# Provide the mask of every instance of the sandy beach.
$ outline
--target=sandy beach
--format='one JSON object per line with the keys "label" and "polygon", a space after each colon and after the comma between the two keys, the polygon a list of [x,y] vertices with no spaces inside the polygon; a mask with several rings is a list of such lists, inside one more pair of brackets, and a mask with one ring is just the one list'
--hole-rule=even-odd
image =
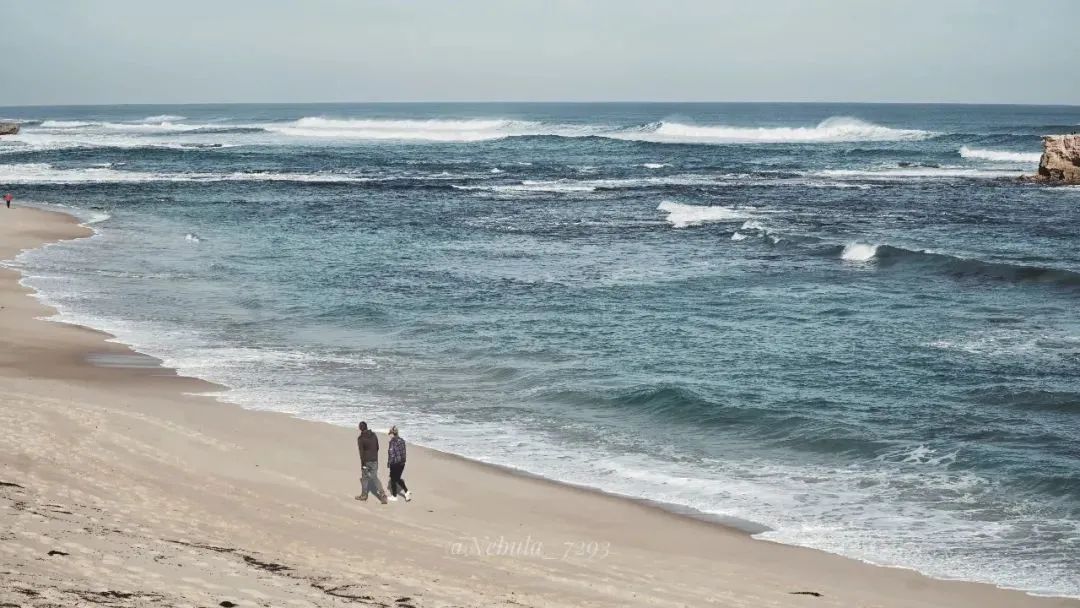
{"label": "sandy beach", "polygon": [[[17,271],[0,267],[0,506],[0,606],[550,606],[1079,607],[1080,600],[1035,597],[982,584],[934,580],[908,570],[879,567],[817,551],[756,540],[742,532],[633,501],[520,475],[411,445],[406,476],[416,498],[410,503],[357,502],[359,468],[354,430],[242,408],[193,394],[217,388],[198,380],[181,377],[95,330],[41,320],[53,313],[21,287]],[[93,232],[65,214],[20,207],[0,210],[0,260],[55,240],[87,237]]]}

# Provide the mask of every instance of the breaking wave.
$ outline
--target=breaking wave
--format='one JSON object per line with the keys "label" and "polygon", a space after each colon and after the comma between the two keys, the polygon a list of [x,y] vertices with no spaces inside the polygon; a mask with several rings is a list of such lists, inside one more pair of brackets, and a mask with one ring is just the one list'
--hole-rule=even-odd
{"label": "breaking wave", "polygon": [[656,123],[649,129],[638,132],[628,132],[608,135],[615,138],[666,143],[817,143],[842,142],[919,140],[931,137],[936,133],[922,130],[890,128],[849,117],[831,117],[812,127],[755,127],[694,125],[667,121]]}
{"label": "breaking wave", "polygon": [[1042,154],[1038,152],[1025,152],[994,150],[971,148],[967,146],[962,146],[959,150],[960,157],[971,159],[985,160],[997,162],[1034,163],[1039,163]]}
{"label": "breaking wave", "polygon": [[478,119],[458,120],[393,120],[371,119],[335,119],[319,117],[306,117],[284,126],[267,126],[269,131],[292,136],[376,140],[417,140],[451,142],[468,142],[498,139],[514,135],[546,134],[541,123],[526,121]]}
{"label": "breaking wave", "polygon": [[571,193],[594,192],[598,187],[585,182],[577,182],[562,180],[549,180],[545,181],[535,180],[525,180],[516,184],[474,185],[451,185],[452,189],[482,191],[500,193]]}
{"label": "breaking wave", "polygon": [[157,115],[145,117],[141,122],[148,123],[174,122],[187,119],[185,118],[187,117],[178,115],[163,114],[161,115]]}
{"label": "breaking wave", "polygon": [[181,124],[167,120],[155,121],[149,121],[149,118],[159,118],[149,116],[147,120],[136,122],[105,122],[83,121],[54,121],[50,120],[44,121],[39,125],[42,130],[60,130],[69,131],[74,130],[113,131],[138,133],[167,132],[179,132],[194,131],[207,128],[212,128],[216,125],[204,124]]}
{"label": "breaking wave", "polygon": [[108,167],[60,168],[44,163],[25,163],[27,164],[0,165],[0,182],[15,184],[68,184],[93,183],[196,182],[245,181],[287,181],[317,183],[338,183],[375,181],[385,179],[344,173],[297,173],[251,172],[214,173],[202,172],[141,172],[121,170]]}
{"label": "breaking wave", "polygon": [[853,242],[845,246],[841,253],[841,259],[849,261],[868,261],[874,258],[877,254],[878,245],[876,245]]}
{"label": "breaking wave", "polygon": [[[561,137],[572,138],[593,137],[634,142],[680,144],[726,144],[813,143],[920,140],[937,135],[929,131],[888,127],[849,117],[831,117],[813,126],[767,127],[692,124],[667,120],[635,125],[564,123],[497,118],[465,119],[357,119],[308,116],[289,122],[257,122],[252,124],[222,123],[187,123],[184,116],[163,114],[127,122],[46,120],[37,125],[36,130],[43,133],[129,133],[133,134],[230,132],[235,133],[265,133],[288,137],[348,140],[455,142],[463,143],[489,141],[515,137]],[[668,163],[648,162],[641,165],[652,170],[667,167]]]}
{"label": "breaking wave", "polygon": [[705,223],[738,221],[746,218],[746,213],[732,208],[717,206],[700,206],[684,204],[665,200],[656,209],[668,213],[666,220],[675,228],[684,228]]}
{"label": "breaking wave", "polygon": [[1023,173],[1019,170],[1008,170],[1004,169],[990,170],[959,167],[907,166],[909,167],[881,167],[866,169],[839,169],[823,170],[814,174],[820,177],[845,180],[886,181],[915,179],[978,179],[1012,177],[1016,177]]}
{"label": "breaking wave", "polygon": [[[916,140],[934,136],[931,131],[891,128],[848,117],[832,117],[812,127],[752,127],[695,125],[665,121],[633,126],[573,124],[561,124],[505,119],[420,120],[408,119],[336,119],[321,117],[306,117],[285,125],[266,125],[268,131],[293,136],[380,140],[411,140],[453,142],[469,142],[532,136],[591,137],[658,143],[809,143]],[[646,163],[647,168],[662,168],[663,163]]]}
{"label": "breaking wave", "polygon": [[873,244],[853,242],[846,245],[832,248],[832,255],[838,254],[842,260],[863,262],[873,260],[882,268],[907,266],[926,270],[962,280],[973,279],[1011,283],[1035,283],[1070,289],[1080,288],[1080,271],[1046,266],[1036,266],[1004,261],[988,261],[928,250],[917,250],[883,244]]}
{"label": "breaking wave", "polygon": [[686,174],[660,177],[618,178],[611,178],[584,180],[561,179],[549,180],[527,180],[511,183],[450,184],[453,189],[467,191],[499,193],[587,193],[593,192],[651,188],[705,186],[723,185],[732,181],[738,177],[730,174],[707,176]]}
{"label": "breaking wave", "polygon": [[46,120],[37,125],[42,128],[49,129],[71,129],[91,126],[98,123],[85,122],[81,121]]}

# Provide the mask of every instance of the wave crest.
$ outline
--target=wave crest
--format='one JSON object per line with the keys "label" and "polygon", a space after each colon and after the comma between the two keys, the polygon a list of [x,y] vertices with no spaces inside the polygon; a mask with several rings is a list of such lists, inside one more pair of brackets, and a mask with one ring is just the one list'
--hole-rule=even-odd
{"label": "wave crest", "polygon": [[661,202],[657,209],[668,214],[666,219],[675,228],[684,228],[705,223],[712,222],[739,221],[746,218],[746,214],[733,208],[718,206],[700,206],[684,204],[666,200]]}
{"label": "wave crest", "polygon": [[149,116],[142,119],[142,122],[147,123],[151,123],[174,122],[187,119],[185,116],[166,114]]}
{"label": "wave crest", "polygon": [[15,184],[70,184],[95,183],[200,182],[249,181],[271,182],[352,183],[376,181],[376,178],[346,173],[296,173],[250,172],[214,173],[204,172],[143,172],[122,170],[108,167],[59,168],[46,163],[27,163],[23,164],[0,165],[0,182]]}
{"label": "wave crest", "polygon": [[416,140],[454,142],[466,142],[499,139],[515,134],[541,134],[540,125],[534,122],[499,119],[465,119],[459,120],[437,119],[426,120],[406,119],[336,119],[320,117],[304,117],[288,125],[266,127],[270,131],[290,136],[378,140]]}
{"label": "wave crest", "polygon": [[901,129],[883,126],[850,117],[831,117],[812,127],[745,127],[718,125],[714,126],[698,125],[664,121],[656,124],[652,131],[618,133],[609,136],[621,139],[647,141],[662,143],[813,143],[918,140],[934,136],[934,132],[912,129]]}
{"label": "wave crest", "polygon": [[972,279],[1013,283],[1028,283],[1041,284],[1072,290],[1080,288],[1080,271],[1060,267],[1027,265],[1008,261],[988,261],[924,249],[920,250],[885,244],[873,244],[853,242],[842,247],[838,245],[829,248],[828,255],[834,255],[838,252],[843,260],[861,262],[874,260],[879,268],[909,266],[939,273],[958,279]]}
{"label": "wave crest", "polygon": [[856,261],[863,262],[868,261],[876,257],[878,248],[877,245],[853,242],[846,245],[841,252],[841,259],[848,261]]}
{"label": "wave crest", "polygon": [[1037,152],[1023,152],[994,150],[971,148],[965,145],[960,148],[959,153],[961,157],[969,159],[987,160],[997,162],[1034,163],[1038,163],[1041,158],[1041,153]]}

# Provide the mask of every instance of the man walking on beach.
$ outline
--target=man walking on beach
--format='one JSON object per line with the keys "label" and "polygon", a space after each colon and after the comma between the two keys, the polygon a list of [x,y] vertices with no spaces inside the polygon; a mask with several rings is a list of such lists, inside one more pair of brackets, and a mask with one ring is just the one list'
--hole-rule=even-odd
{"label": "man walking on beach", "polygon": [[366,422],[362,420],[359,424],[360,433],[357,440],[362,466],[362,484],[361,495],[354,497],[360,501],[367,500],[369,492],[374,493],[382,504],[387,504],[387,497],[378,476],[378,464],[379,444],[377,435],[369,429]]}
{"label": "man walking on beach", "polygon": [[4,199],[6,203],[7,208],[10,209],[13,198],[12,194],[8,193],[4,195]]}

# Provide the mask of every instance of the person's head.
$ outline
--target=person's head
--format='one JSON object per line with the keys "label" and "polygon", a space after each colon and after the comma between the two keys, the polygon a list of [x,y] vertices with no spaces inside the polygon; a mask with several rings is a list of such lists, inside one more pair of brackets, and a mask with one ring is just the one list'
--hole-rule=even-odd
{"label": "person's head", "polygon": [[368,426],[366,422],[367,421],[361,421],[358,426],[360,431],[363,432],[368,430]]}
{"label": "person's head", "polygon": [[388,434],[394,437],[395,437],[399,436],[399,432],[397,426],[395,426],[397,425],[393,426],[389,429]]}

